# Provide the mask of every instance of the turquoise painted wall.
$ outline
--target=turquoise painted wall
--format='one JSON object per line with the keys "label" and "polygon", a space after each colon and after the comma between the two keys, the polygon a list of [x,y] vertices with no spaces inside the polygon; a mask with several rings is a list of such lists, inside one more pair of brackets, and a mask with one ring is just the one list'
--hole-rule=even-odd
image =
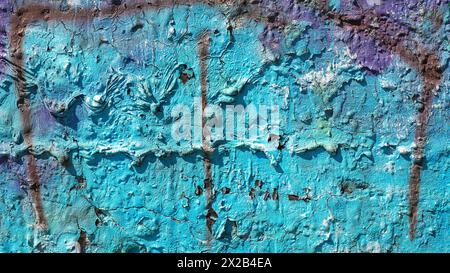
{"label": "turquoise painted wall", "polygon": [[[0,252],[449,252],[449,70],[448,66],[450,19],[449,3],[445,1],[412,1],[410,6],[397,4],[402,1],[358,1],[359,7],[347,1],[331,1],[325,6],[310,2],[285,1],[217,1],[213,4],[191,1],[136,8],[133,2],[109,1],[53,1],[33,7],[31,1],[0,1],[2,9],[0,87]],[[194,98],[202,98],[223,110],[230,105],[279,106],[279,133],[275,136],[259,135],[256,140],[177,141],[171,133],[176,118],[172,114],[176,106],[183,105],[194,112]],[[417,211],[411,203],[412,168],[417,165],[421,169]],[[425,122],[426,137],[418,140],[417,133]],[[431,85],[431,101],[427,103],[425,91]],[[94,16],[93,7],[100,11]]]}

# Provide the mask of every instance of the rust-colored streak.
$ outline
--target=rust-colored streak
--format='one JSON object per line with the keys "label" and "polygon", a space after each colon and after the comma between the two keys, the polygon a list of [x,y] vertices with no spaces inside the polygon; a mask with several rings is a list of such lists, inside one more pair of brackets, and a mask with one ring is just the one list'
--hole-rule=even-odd
{"label": "rust-colored streak", "polygon": [[[13,18],[13,28],[10,39],[11,43],[11,55],[13,62],[16,66],[15,73],[15,82],[17,98],[17,105],[20,112],[22,127],[22,132],[26,146],[27,144],[29,151],[33,149],[32,123],[30,105],[30,100],[27,94],[25,86],[25,79],[23,65],[23,52],[22,50],[24,34],[27,23],[23,21],[21,17],[18,16]],[[47,229],[47,221],[45,216],[43,204],[41,196],[41,185],[38,173],[36,158],[31,154],[26,156],[27,158],[27,165],[28,183],[30,190],[31,199],[34,212],[36,225],[38,229]]]}
{"label": "rust-colored streak", "polygon": [[208,32],[205,32],[200,35],[198,42],[198,51],[200,63],[200,81],[202,104],[202,136],[203,156],[204,174],[205,172],[204,184],[206,199],[206,207],[207,213],[206,218],[207,236],[206,240],[209,248],[212,240],[212,227],[215,221],[217,214],[212,207],[212,197],[213,193],[211,157],[212,150],[209,144],[208,130],[205,130],[206,118],[204,113],[208,103],[207,93],[208,89],[207,87],[208,73],[208,61],[210,41],[210,37]]}
{"label": "rust-colored streak", "polygon": [[416,148],[413,153],[414,159],[410,172],[409,189],[409,217],[410,231],[409,235],[411,240],[415,238],[415,233],[417,221],[417,215],[419,200],[419,194],[421,174],[425,147],[427,139],[427,129],[429,117],[431,113],[431,109],[433,96],[433,91],[436,85],[432,82],[424,84],[422,95],[422,105],[417,118],[417,126],[415,136],[415,140]]}
{"label": "rust-colored streak", "polygon": [[[30,191],[32,202],[33,207],[35,215],[35,219],[38,229],[47,229],[47,220],[45,214],[42,200],[41,195],[41,187],[39,175],[38,176],[35,157],[32,155],[28,155],[28,168],[29,184],[31,191]],[[31,146],[31,144],[28,145]],[[32,140],[28,141],[29,142]]]}

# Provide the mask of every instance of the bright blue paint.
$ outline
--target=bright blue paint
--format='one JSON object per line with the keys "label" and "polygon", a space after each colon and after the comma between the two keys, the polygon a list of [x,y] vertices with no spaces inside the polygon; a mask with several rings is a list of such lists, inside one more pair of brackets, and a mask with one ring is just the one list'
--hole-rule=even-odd
{"label": "bright blue paint", "polygon": [[[408,237],[408,182],[415,128],[414,118],[418,108],[410,99],[415,94],[420,94],[422,82],[416,72],[396,57],[390,66],[377,76],[369,74],[356,64],[346,45],[334,36],[335,25],[313,28],[309,22],[300,21],[284,32],[286,53],[279,60],[259,41],[265,25],[245,18],[234,24],[234,43],[230,45],[227,20],[217,9],[200,4],[189,7],[180,6],[116,19],[95,19],[92,24],[81,25],[71,22],[34,22],[27,30],[24,46],[26,67],[36,73],[37,92],[31,93],[32,111],[37,114],[46,104],[52,110],[49,101],[64,102],[71,108],[60,121],[46,114],[34,115],[34,152],[38,159],[45,210],[49,223],[48,233],[40,233],[33,229],[34,216],[27,194],[21,190],[18,181],[27,177],[20,160],[27,150],[20,138],[21,123],[15,100],[14,86],[9,78],[3,78],[0,90],[0,154],[4,155],[1,164],[0,201],[0,252],[29,252],[39,248],[49,252],[76,252],[80,229],[88,234],[87,252],[192,252],[201,251],[224,252],[437,252],[449,252],[448,198],[449,164],[448,90],[449,76],[447,67],[440,91],[435,97],[426,155],[427,165],[422,174],[417,237],[413,242]],[[205,30],[210,32],[211,45],[208,66],[208,103],[224,106],[228,103],[266,105],[276,104],[281,107],[281,133],[287,141],[284,150],[265,152],[238,142],[220,143],[211,159],[214,189],[218,192],[212,206],[219,216],[213,227],[213,240],[206,244],[205,195],[195,196],[196,185],[203,186],[204,173],[202,151],[185,141],[179,145],[171,138],[171,110],[177,104],[191,105],[193,97],[200,96],[200,72],[197,39]],[[119,84],[103,97],[105,109],[99,113],[92,101],[115,76]],[[195,77],[184,84],[178,78],[182,70],[179,64],[184,64],[194,72]],[[310,202],[288,200],[288,194],[305,195],[305,188],[309,189],[312,198]],[[263,200],[266,188],[272,193],[274,188],[278,188],[279,200]],[[254,200],[248,197],[256,179],[263,181],[262,189],[256,188]],[[238,95],[225,95],[222,90],[233,86],[238,88]],[[81,187],[75,176],[85,176],[87,187]],[[74,166],[62,167],[64,157],[70,158]],[[144,26],[132,34],[131,29],[139,23]],[[347,185],[351,193],[341,192],[341,185]],[[232,193],[225,195],[219,190],[229,187]],[[325,116],[326,109],[332,109],[332,117]],[[238,83],[248,78],[252,80],[243,86]],[[94,206],[104,212],[97,215]]]}

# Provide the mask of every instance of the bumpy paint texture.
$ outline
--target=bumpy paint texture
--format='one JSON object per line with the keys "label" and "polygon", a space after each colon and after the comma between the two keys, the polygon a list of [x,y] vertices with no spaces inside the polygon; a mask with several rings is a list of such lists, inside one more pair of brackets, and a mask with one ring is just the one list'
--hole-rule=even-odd
{"label": "bumpy paint texture", "polygon": [[[26,1],[0,0],[0,252],[450,252],[449,199],[449,53],[450,13],[449,2],[444,0],[387,1],[383,0],[275,1],[266,0],[168,1]],[[239,104],[276,105],[280,107],[280,134],[275,138],[252,141],[222,141],[211,143],[209,148],[186,141],[175,141],[171,135],[173,120],[171,112],[177,104],[192,105],[194,97],[203,97],[204,103],[223,107]],[[277,146],[275,150],[265,150],[264,141]]]}

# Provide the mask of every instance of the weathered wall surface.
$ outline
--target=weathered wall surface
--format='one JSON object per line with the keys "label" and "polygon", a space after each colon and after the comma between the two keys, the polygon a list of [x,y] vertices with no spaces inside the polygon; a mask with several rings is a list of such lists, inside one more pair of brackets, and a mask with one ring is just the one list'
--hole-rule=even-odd
{"label": "weathered wall surface", "polygon": [[[335,0],[331,1],[258,0],[254,1],[138,1],[0,1],[0,244],[0,252],[400,252],[450,252],[449,229],[449,50],[450,13],[448,1]],[[227,105],[279,105],[279,135],[260,136],[254,140],[176,141],[171,134],[175,118],[171,114],[177,105],[185,105],[194,111],[194,98],[203,98],[202,106],[215,105],[225,109]]]}

